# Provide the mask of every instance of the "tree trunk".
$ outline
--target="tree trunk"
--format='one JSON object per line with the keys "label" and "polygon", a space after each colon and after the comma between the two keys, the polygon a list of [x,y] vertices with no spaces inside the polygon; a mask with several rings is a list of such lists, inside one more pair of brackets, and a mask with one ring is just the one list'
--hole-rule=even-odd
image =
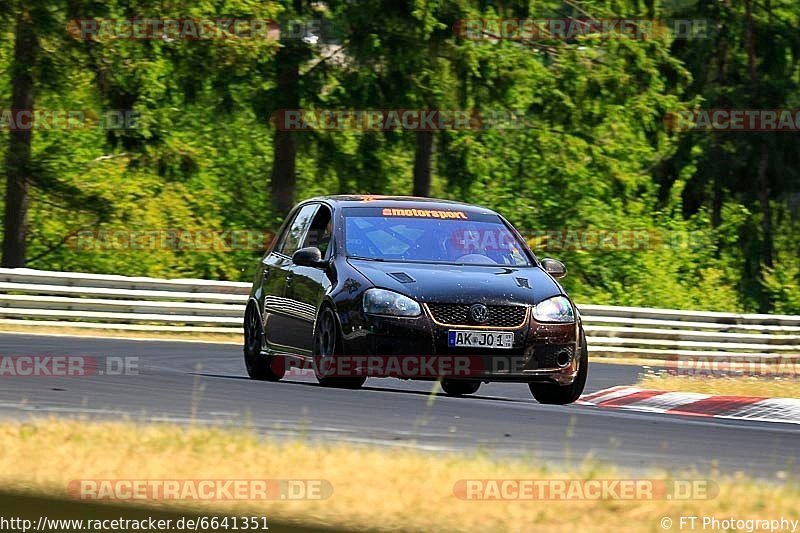
{"label": "tree trunk", "polygon": [[766,143],[762,142],[760,145],[760,149],[757,174],[758,196],[762,217],[761,226],[764,243],[762,253],[762,262],[767,267],[771,269],[774,265],[772,218],[770,203],[770,186],[768,177],[769,161],[769,149]]}
{"label": "tree trunk", "polygon": [[[32,114],[34,107],[34,87],[32,70],[38,54],[38,42],[30,15],[26,10],[17,16],[11,82],[12,88],[11,108],[13,113],[15,126],[10,129],[8,151],[6,157],[6,175],[5,212],[3,224],[3,239],[2,266],[9,268],[25,267],[26,258],[26,242],[30,173],[31,166]],[[31,118],[20,125],[20,111],[29,111]]]}
{"label": "tree trunk", "polygon": [[418,131],[416,134],[416,147],[413,177],[413,195],[421,197],[429,197],[431,193],[432,165],[433,132],[427,131]]}
{"label": "tree trunk", "polygon": [[273,166],[271,176],[271,185],[272,203],[276,213],[283,215],[287,214],[295,204],[296,186],[296,157],[297,149],[295,132],[289,131],[276,131],[273,143],[274,151]]}
{"label": "tree trunk", "polygon": [[[758,159],[756,179],[755,183],[757,190],[756,194],[762,217],[761,221],[762,239],[762,252],[761,265],[771,269],[774,265],[772,218],[770,205],[769,160],[769,147],[763,139],[758,142]],[[747,52],[753,107],[761,106],[760,97],[760,87],[758,75],[757,60],[754,38],[754,25],[751,0],[745,0],[745,43]],[[761,311],[766,313],[772,311],[773,304],[767,291],[763,291]]]}
{"label": "tree trunk", "polygon": [[[720,168],[716,168],[713,173],[712,196],[712,211],[711,222],[713,228],[718,228],[722,222],[722,212],[724,189],[724,183],[727,177],[727,171],[728,167],[727,164],[721,167],[725,170],[724,174],[720,172]],[[728,26],[723,22],[720,28],[716,45],[717,77],[716,84],[720,86],[727,86],[727,77],[726,72],[727,68],[728,40]],[[724,155],[719,134],[714,131],[712,139],[712,148],[713,160],[717,162],[723,161]],[[729,9],[729,2],[726,1],[722,3],[722,8]],[[719,258],[719,241],[718,244],[716,254]]]}
{"label": "tree trunk", "polygon": [[[284,215],[288,213],[294,205],[296,193],[296,165],[297,145],[296,132],[277,129],[273,141],[273,165],[271,175],[271,184],[272,204],[277,214]],[[286,45],[276,54],[277,72],[277,102],[279,107],[285,110],[297,110],[300,105],[299,93],[300,65],[301,60],[297,50],[291,45]]]}

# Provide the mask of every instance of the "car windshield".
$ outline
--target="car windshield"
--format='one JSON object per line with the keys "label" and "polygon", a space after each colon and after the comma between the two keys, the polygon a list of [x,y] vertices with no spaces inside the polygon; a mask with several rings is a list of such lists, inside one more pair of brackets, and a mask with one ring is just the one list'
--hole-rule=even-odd
{"label": "car windshield", "polygon": [[456,206],[452,209],[392,208],[357,207],[345,209],[345,246],[348,257],[374,260],[460,264],[526,266],[531,264],[522,244],[497,215],[489,213],[478,213],[460,210]]}

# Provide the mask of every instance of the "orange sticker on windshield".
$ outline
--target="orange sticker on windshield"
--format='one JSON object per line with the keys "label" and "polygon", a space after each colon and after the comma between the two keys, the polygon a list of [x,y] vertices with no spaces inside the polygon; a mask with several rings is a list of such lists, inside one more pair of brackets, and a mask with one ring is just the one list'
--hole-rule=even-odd
{"label": "orange sticker on windshield", "polygon": [[426,218],[453,219],[468,220],[468,215],[462,211],[426,210],[420,209],[384,208],[382,211],[382,216],[394,216],[405,217]]}

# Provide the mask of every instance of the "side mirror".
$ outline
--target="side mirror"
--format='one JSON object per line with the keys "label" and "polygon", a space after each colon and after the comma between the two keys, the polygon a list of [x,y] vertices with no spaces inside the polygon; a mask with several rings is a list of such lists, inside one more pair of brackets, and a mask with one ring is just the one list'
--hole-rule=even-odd
{"label": "side mirror", "polygon": [[322,254],[318,247],[306,247],[298,250],[293,254],[292,261],[295,265],[300,266],[319,268],[326,266],[322,259]]}
{"label": "side mirror", "polygon": [[559,279],[564,278],[567,274],[567,270],[565,265],[560,261],[553,259],[549,258],[541,259],[541,264],[542,268],[554,278]]}

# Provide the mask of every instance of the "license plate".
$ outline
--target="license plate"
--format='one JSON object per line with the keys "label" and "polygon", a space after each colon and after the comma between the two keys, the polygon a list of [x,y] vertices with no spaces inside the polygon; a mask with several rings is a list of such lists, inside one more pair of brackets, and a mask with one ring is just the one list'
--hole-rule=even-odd
{"label": "license plate", "polygon": [[498,349],[508,349],[512,348],[514,339],[514,334],[510,332],[452,330],[448,332],[448,346],[451,347],[493,348]]}

